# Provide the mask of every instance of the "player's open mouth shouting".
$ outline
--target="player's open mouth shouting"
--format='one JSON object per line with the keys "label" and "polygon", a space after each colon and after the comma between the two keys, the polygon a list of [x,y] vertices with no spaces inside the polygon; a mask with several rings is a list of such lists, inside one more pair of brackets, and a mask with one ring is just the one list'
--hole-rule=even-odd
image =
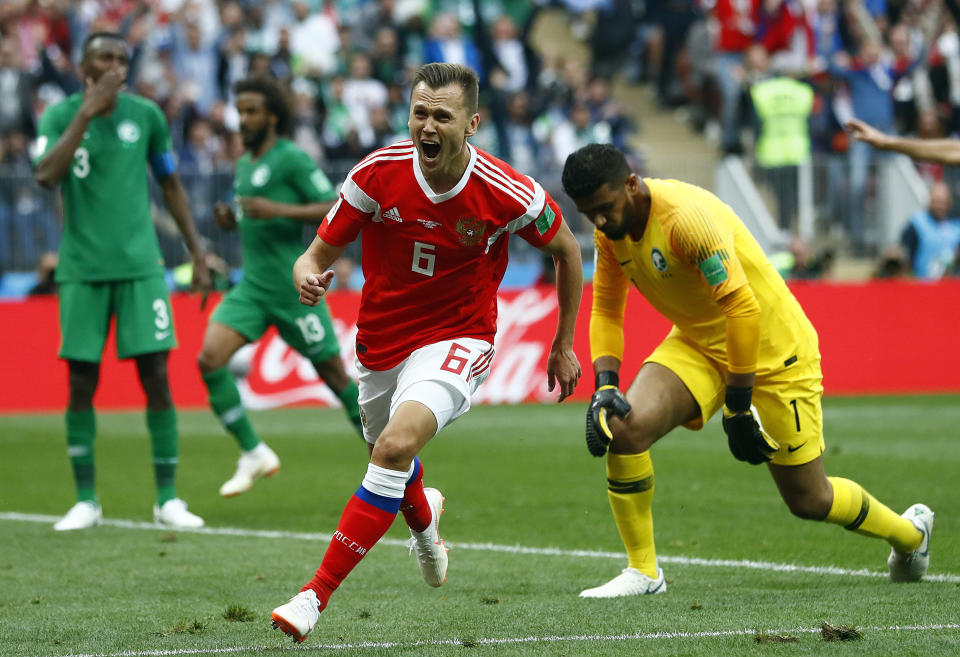
{"label": "player's open mouth shouting", "polygon": [[422,159],[428,163],[436,162],[439,157],[441,150],[441,146],[437,140],[431,140],[421,139],[420,144],[420,150]]}

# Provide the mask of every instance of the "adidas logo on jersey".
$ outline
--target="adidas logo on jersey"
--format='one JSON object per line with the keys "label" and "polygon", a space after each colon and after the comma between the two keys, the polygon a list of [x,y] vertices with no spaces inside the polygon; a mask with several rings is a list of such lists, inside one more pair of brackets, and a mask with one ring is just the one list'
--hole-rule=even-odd
{"label": "adidas logo on jersey", "polygon": [[403,219],[402,219],[396,206],[395,206],[387,210],[382,213],[383,217],[394,221],[399,223],[403,223]]}

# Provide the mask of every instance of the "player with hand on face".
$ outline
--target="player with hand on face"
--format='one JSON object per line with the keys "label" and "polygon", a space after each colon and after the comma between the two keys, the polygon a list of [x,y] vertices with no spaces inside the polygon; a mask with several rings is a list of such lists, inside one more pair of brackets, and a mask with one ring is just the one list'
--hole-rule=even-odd
{"label": "player with hand on face", "polygon": [[175,170],[168,125],[162,111],[152,101],[122,92],[130,61],[126,44],[120,34],[98,31],[84,40],[81,67],[85,81],[84,90],[48,108],[40,118],[35,156],[35,179],[47,189],[60,185],[64,208],[64,228],[57,270],[62,341],[59,357],[68,361],[70,397],[66,417],[67,443],[77,489],[77,502],[53,528],[60,530],[82,529],[100,524],[103,515],[95,492],[94,459],[95,417],[92,400],[99,381],[99,366],[112,315],[116,315],[118,357],[135,359],[139,378],[147,399],[146,421],[151,438],[157,491],[154,521],[174,527],[198,527],[204,523],[175,494],[175,474],[178,461],[178,428],[167,376],[167,357],[176,342],[162,260],[150,208],[147,162],[162,191],[164,201],[180,230],[193,260],[193,288],[203,291],[203,304],[212,284],[186,195]]}
{"label": "player with hand on face", "polygon": [[[766,465],[791,513],[801,518],[829,522],[861,534],[885,539],[892,547],[888,563],[893,581],[917,581],[925,574],[929,561],[929,541],[934,515],[924,504],[914,504],[900,517],[851,480],[826,476],[823,463],[822,384],[817,334],[789,289],[735,213],[707,190],[678,181],[641,178],[631,171],[622,153],[610,145],[591,144],[568,156],[561,176],[564,189],[595,228],[596,265],[589,337],[597,387],[587,414],[587,444],[593,456],[606,456],[609,502],[628,555],[628,568],[606,584],[582,591],[581,597],[598,598],[663,593],[667,587],[656,557],[651,509],[655,477],[649,451],[653,443],[680,425],[699,430],[721,407],[729,448],[737,460]],[[648,358],[624,394],[619,389],[619,372],[624,350],[624,313],[630,284],[675,326]]]}
{"label": "player with hand on face", "polygon": [[351,241],[361,235],[364,282],[358,320],[357,350],[361,408],[364,414],[364,435],[372,447],[371,459],[360,486],[349,501],[316,574],[291,601],[272,611],[273,624],[301,642],[316,624],[332,593],[392,524],[399,510],[403,512],[424,579],[430,586],[442,586],[447,574],[447,552],[437,530],[444,499],[438,490],[423,487],[423,469],[417,454],[441,429],[469,410],[471,395],[488,376],[494,354],[498,288],[508,262],[508,239],[512,233],[553,256],[557,275],[558,327],[547,361],[548,389],[559,387],[559,402],[571,394],[582,372],[571,347],[582,285],[580,249],[555,203],[537,182],[466,142],[478,128],[476,73],[460,65],[437,63],[420,66],[413,80],[409,119],[410,139],[375,151],[354,167],[341,188],[339,201],[326,216],[317,237],[293,268],[302,303],[312,306],[323,298],[332,281],[331,265]]}
{"label": "player with hand on face", "polygon": [[226,366],[233,354],[242,346],[259,338],[270,325],[276,326],[284,341],[310,361],[318,374],[342,402],[350,421],[361,432],[357,384],[345,373],[331,317],[324,301],[310,308],[299,303],[297,292],[290,287],[290,270],[303,249],[302,232],[304,223],[319,223],[337,197],[333,186],[307,155],[286,137],[291,126],[291,111],[283,89],[273,78],[254,77],[237,82],[235,89],[240,129],[246,152],[238,161],[234,184],[237,212],[221,201],[215,208],[215,218],[221,229],[241,231],[244,275],[239,284],[229,291],[213,313],[205,335],[198,363],[212,409],[242,448],[235,474],[219,488],[221,496],[232,497],[250,489],[256,478],[274,474],[280,467],[279,457],[257,435],[243,407],[235,381]]}

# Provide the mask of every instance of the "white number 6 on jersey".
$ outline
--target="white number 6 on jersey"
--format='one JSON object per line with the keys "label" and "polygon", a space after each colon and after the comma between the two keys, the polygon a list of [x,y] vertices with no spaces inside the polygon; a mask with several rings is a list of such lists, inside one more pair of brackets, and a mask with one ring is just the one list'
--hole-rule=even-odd
{"label": "white number 6 on jersey", "polygon": [[436,249],[435,245],[419,242],[414,242],[412,269],[413,272],[432,277],[434,273],[434,269],[436,254],[432,252]]}

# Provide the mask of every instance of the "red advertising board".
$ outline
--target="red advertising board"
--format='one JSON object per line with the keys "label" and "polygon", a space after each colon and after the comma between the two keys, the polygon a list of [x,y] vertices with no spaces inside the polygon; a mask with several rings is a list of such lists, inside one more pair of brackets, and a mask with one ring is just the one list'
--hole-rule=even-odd
{"label": "red advertising board", "polygon": [[[803,283],[791,287],[819,332],[826,393],[833,394],[960,392],[960,350],[954,340],[960,323],[960,281],[929,284],[900,281],[882,281],[859,284]],[[3,375],[0,379],[0,412],[61,411],[67,403],[67,367],[55,357],[59,343],[56,299],[48,297],[0,304],[0,335],[3,339]],[[552,288],[542,287],[501,292],[495,362],[490,377],[478,394],[480,403],[547,402],[556,396],[546,390],[545,363],[555,327],[556,303]],[[240,385],[245,404],[254,409],[296,404],[336,405],[334,395],[318,380],[309,363],[287,347],[273,330],[242,353],[236,365],[247,372]],[[172,302],[180,346],[171,353],[169,368],[174,398],[179,408],[205,407],[205,393],[195,362],[214,301],[201,313],[197,297],[175,295]],[[95,405],[101,410],[143,408],[144,400],[132,362],[118,362],[112,334],[106,347]],[[637,293],[631,292],[626,321],[626,351],[623,370],[628,379],[670,327]],[[359,294],[339,291],[328,298],[348,372],[355,372],[353,346]],[[586,286],[578,320],[575,349],[586,374],[574,398],[587,400],[593,390],[587,333],[592,289]]]}

